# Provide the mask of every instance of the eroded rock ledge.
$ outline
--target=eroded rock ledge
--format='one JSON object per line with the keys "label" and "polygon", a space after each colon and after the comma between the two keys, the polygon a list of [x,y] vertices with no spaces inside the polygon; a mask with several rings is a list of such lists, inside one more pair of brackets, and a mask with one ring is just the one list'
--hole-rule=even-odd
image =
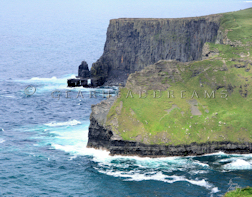
{"label": "eroded rock ledge", "polygon": [[245,154],[252,153],[252,143],[244,142],[246,143],[235,143],[227,141],[215,142],[201,143],[203,144],[192,143],[188,145],[180,145],[176,146],[170,145],[150,145],[134,141],[127,141],[123,140],[118,136],[108,127],[106,127],[106,117],[108,113],[110,108],[113,104],[117,97],[112,97],[96,105],[92,105],[92,112],[90,116],[90,122],[87,147],[91,148],[104,149],[109,151],[111,155],[135,155],[145,157],[152,157],[175,156],[187,156],[200,155],[219,152],[220,151],[230,154]]}

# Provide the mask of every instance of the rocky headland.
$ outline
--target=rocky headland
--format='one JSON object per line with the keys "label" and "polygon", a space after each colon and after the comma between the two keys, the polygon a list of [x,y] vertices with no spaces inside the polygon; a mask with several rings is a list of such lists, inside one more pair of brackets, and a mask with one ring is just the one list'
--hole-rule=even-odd
{"label": "rocky headland", "polygon": [[111,107],[114,103],[117,98],[116,97],[112,97],[106,100],[105,100],[98,104],[92,106],[92,112],[90,116],[90,122],[87,147],[101,149],[109,151],[111,155],[135,155],[145,157],[181,156],[185,156],[200,155],[218,152],[221,151],[227,153],[239,154],[252,153],[252,143],[248,142],[242,143],[228,141],[224,141],[201,143],[194,142],[190,144],[171,145],[148,144],[140,142],[137,140],[129,141],[131,140],[125,140],[115,131],[113,131],[112,127],[106,124],[107,120],[107,116],[109,112]]}
{"label": "rocky headland", "polygon": [[[251,93],[252,72],[251,45],[252,41],[251,30],[252,13],[250,8],[242,11],[202,17],[181,19],[120,19],[110,20],[103,56],[92,66],[90,75],[96,79],[102,79],[105,84],[115,85],[117,75],[121,76],[120,83],[124,82],[125,87],[119,89],[119,96],[107,99],[92,107],[87,147],[99,148],[108,150],[111,154],[148,156],[150,157],[199,155],[221,151],[228,153],[252,153],[252,126],[250,117],[251,113],[252,99]],[[88,74],[81,69],[79,73]]]}

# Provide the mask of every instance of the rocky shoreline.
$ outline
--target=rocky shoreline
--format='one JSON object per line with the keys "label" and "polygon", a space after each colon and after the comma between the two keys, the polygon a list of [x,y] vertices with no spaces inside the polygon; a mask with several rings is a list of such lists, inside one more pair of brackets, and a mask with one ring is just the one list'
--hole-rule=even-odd
{"label": "rocky shoreline", "polygon": [[92,112],[90,116],[90,122],[87,147],[92,148],[100,149],[104,149],[109,151],[111,155],[124,155],[126,156],[135,155],[143,157],[154,157],[177,156],[193,156],[214,153],[221,151],[222,152],[230,154],[247,154],[252,153],[252,143],[245,142],[243,143],[236,143],[228,141],[220,141],[204,143],[199,144],[195,142],[188,145],[183,145],[183,144],[175,146],[173,145],[152,145],[134,141],[125,141],[108,127],[106,125],[106,118],[110,108],[113,104],[117,97],[112,97],[96,105],[92,105]]}

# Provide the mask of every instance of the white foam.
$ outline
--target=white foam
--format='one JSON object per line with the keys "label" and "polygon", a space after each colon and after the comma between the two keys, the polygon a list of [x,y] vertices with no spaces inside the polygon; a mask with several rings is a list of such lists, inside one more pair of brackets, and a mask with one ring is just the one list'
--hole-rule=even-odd
{"label": "white foam", "polygon": [[1,138],[0,139],[0,143],[6,142],[5,141],[5,140]]}
{"label": "white foam", "polygon": [[66,152],[74,152],[78,151],[78,145],[73,146],[71,145],[66,145],[54,144],[54,143],[50,145],[56,149],[61,150],[62,150]]}
{"label": "white foam", "polygon": [[66,83],[67,79],[73,78],[77,78],[76,77],[73,73],[72,75],[70,75],[60,78],[58,78],[54,76],[50,78],[43,78],[37,77],[33,77],[28,81],[32,81],[37,82],[35,81],[42,82],[51,82],[56,83],[54,82],[58,83],[62,83],[62,82]]}
{"label": "white foam", "polygon": [[154,172],[142,173],[141,171],[137,170],[132,170],[127,172],[123,171],[105,170],[96,168],[99,172],[104,174],[116,177],[119,177],[126,178],[125,181],[137,181],[152,180],[161,181],[169,183],[175,183],[173,182],[183,181],[188,182],[194,185],[196,185],[207,188],[207,189],[211,189],[213,188],[212,184],[209,183],[203,179],[201,180],[192,180],[188,179],[183,176],[179,176],[173,175],[172,176],[166,175],[161,172]]}
{"label": "white foam", "polygon": [[232,158],[234,157],[230,158],[227,158],[219,160],[218,162],[221,163],[231,162],[237,159],[238,158]]}
{"label": "white foam", "polygon": [[252,169],[252,165],[248,162],[244,160],[240,159],[238,159],[228,164],[226,164],[222,167],[225,169],[234,170],[241,170],[248,169]]}
{"label": "white foam", "polygon": [[31,79],[25,80],[16,80],[14,81],[25,83],[36,83],[40,84],[40,83],[61,84],[65,84],[67,83],[67,79],[71,78],[75,78],[75,75],[73,74],[65,76],[64,76],[60,78],[58,78],[54,76],[50,78],[33,77]]}
{"label": "white foam", "polygon": [[214,187],[213,189],[212,187],[211,193],[216,193],[220,191],[218,188],[219,187]]}
{"label": "white foam", "polygon": [[185,179],[185,181],[187,181],[191,183],[192,184],[207,188],[207,189],[211,189],[212,188],[212,184],[209,183],[203,179],[204,180],[191,180]]}
{"label": "white foam", "polygon": [[188,172],[193,175],[198,174],[205,174],[209,172],[210,171],[204,170],[192,170]]}
{"label": "white foam", "polygon": [[53,81],[57,80],[57,77],[53,76],[55,77],[49,78],[44,78],[34,77],[29,80],[38,81]]}
{"label": "white foam", "polygon": [[[192,160],[188,160],[188,158],[178,157],[174,157],[154,158],[145,157],[131,156],[123,156],[119,155],[113,156],[109,155],[109,152],[106,151],[106,153],[102,150],[96,150],[93,155],[93,161],[94,161],[100,164],[101,166],[108,165],[114,161],[116,160],[124,163],[131,162],[135,167],[145,169],[157,169],[159,168],[164,170],[168,172],[170,171],[177,170],[181,170],[189,168],[191,165],[195,165],[195,164]],[[112,165],[117,167],[121,165],[113,163]]]}
{"label": "white foam", "polygon": [[199,161],[195,161],[195,163],[201,166],[205,167],[209,167],[209,165],[201,162]]}
{"label": "white foam", "polygon": [[73,155],[75,156],[71,156],[69,159],[69,160],[73,160],[73,159],[77,158],[77,155]]}
{"label": "white foam", "polygon": [[15,96],[11,95],[1,95],[2,97],[11,98],[17,98]]}
{"label": "white foam", "polygon": [[81,124],[81,122],[76,120],[69,120],[71,121],[63,122],[52,122],[44,125],[52,127],[65,126],[72,126],[76,125]]}
{"label": "white foam", "polygon": [[[72,121],[54,123],[56,122],[46,124],[46,126],[48,126],[53,127],[49,129],[46,131],[52,134],[57,134],[52,138],[48,138],[50,139],[46,142],[49,143],[55,149],[64,151],[65,152],[69,153],[73,156],[77,156],[81,155],[82,156],[86,155],[89,156],[93,156],[95,161],[95,158],[100,158],[96,160],[105,162],[106,160],[111,161],[112,156],[109,156],[109,152],[107,151],[94,149],[92,148],[86,148],[87,143],[88,139],[88,124],[82,123],[81,125],[81,122],[76,120],[70,120]],[[60,127],[63,126],[67,126],[70,125],[72,126],[69,128]]]}
{"label": "white foam", "polygon": [[227,154],[221,151],[219,151],[219,152],[207,154],[201,155],[204,156],[208,156],[221,155],[227,155]]}
{"label": "white foam", "polygon": [[[103,164],[106,164],[105,160],[110,157],[109,156],[109,152],[104,150],[99,150],[91,148],[86,148],[86,142],[79,142],[79,143],[72,145],[65,145],[55,144],[51,144],[52,147],[58,150],[60,150],[64,151],[68,153],[70,153],[74,156],[82,155],[83,156],[93,156],[95,162],[95,158],[99,158],[99,159],[103,158]],[[110,160],[108,159],[109,164],[110,162]]]}

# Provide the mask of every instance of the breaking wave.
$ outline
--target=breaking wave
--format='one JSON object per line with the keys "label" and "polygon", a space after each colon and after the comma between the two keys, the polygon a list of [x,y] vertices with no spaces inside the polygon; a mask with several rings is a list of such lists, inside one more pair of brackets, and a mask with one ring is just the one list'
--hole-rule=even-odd
{"label": "breaking wave", "polygon": [[224,169],[233,170],[248,170],[252,169],[251,161],[249,162],[242,159],[237,159],[235,160],[230,163],[224,165],[223,167]]}
{"label": "breaking wave", "polygon": [[47,126],[53,127],[62,126],[72,126],[76,125],[81,124],[81,122],[76,120],[69,120],[71,121],[63,122],[53,122],[45,124]]}

